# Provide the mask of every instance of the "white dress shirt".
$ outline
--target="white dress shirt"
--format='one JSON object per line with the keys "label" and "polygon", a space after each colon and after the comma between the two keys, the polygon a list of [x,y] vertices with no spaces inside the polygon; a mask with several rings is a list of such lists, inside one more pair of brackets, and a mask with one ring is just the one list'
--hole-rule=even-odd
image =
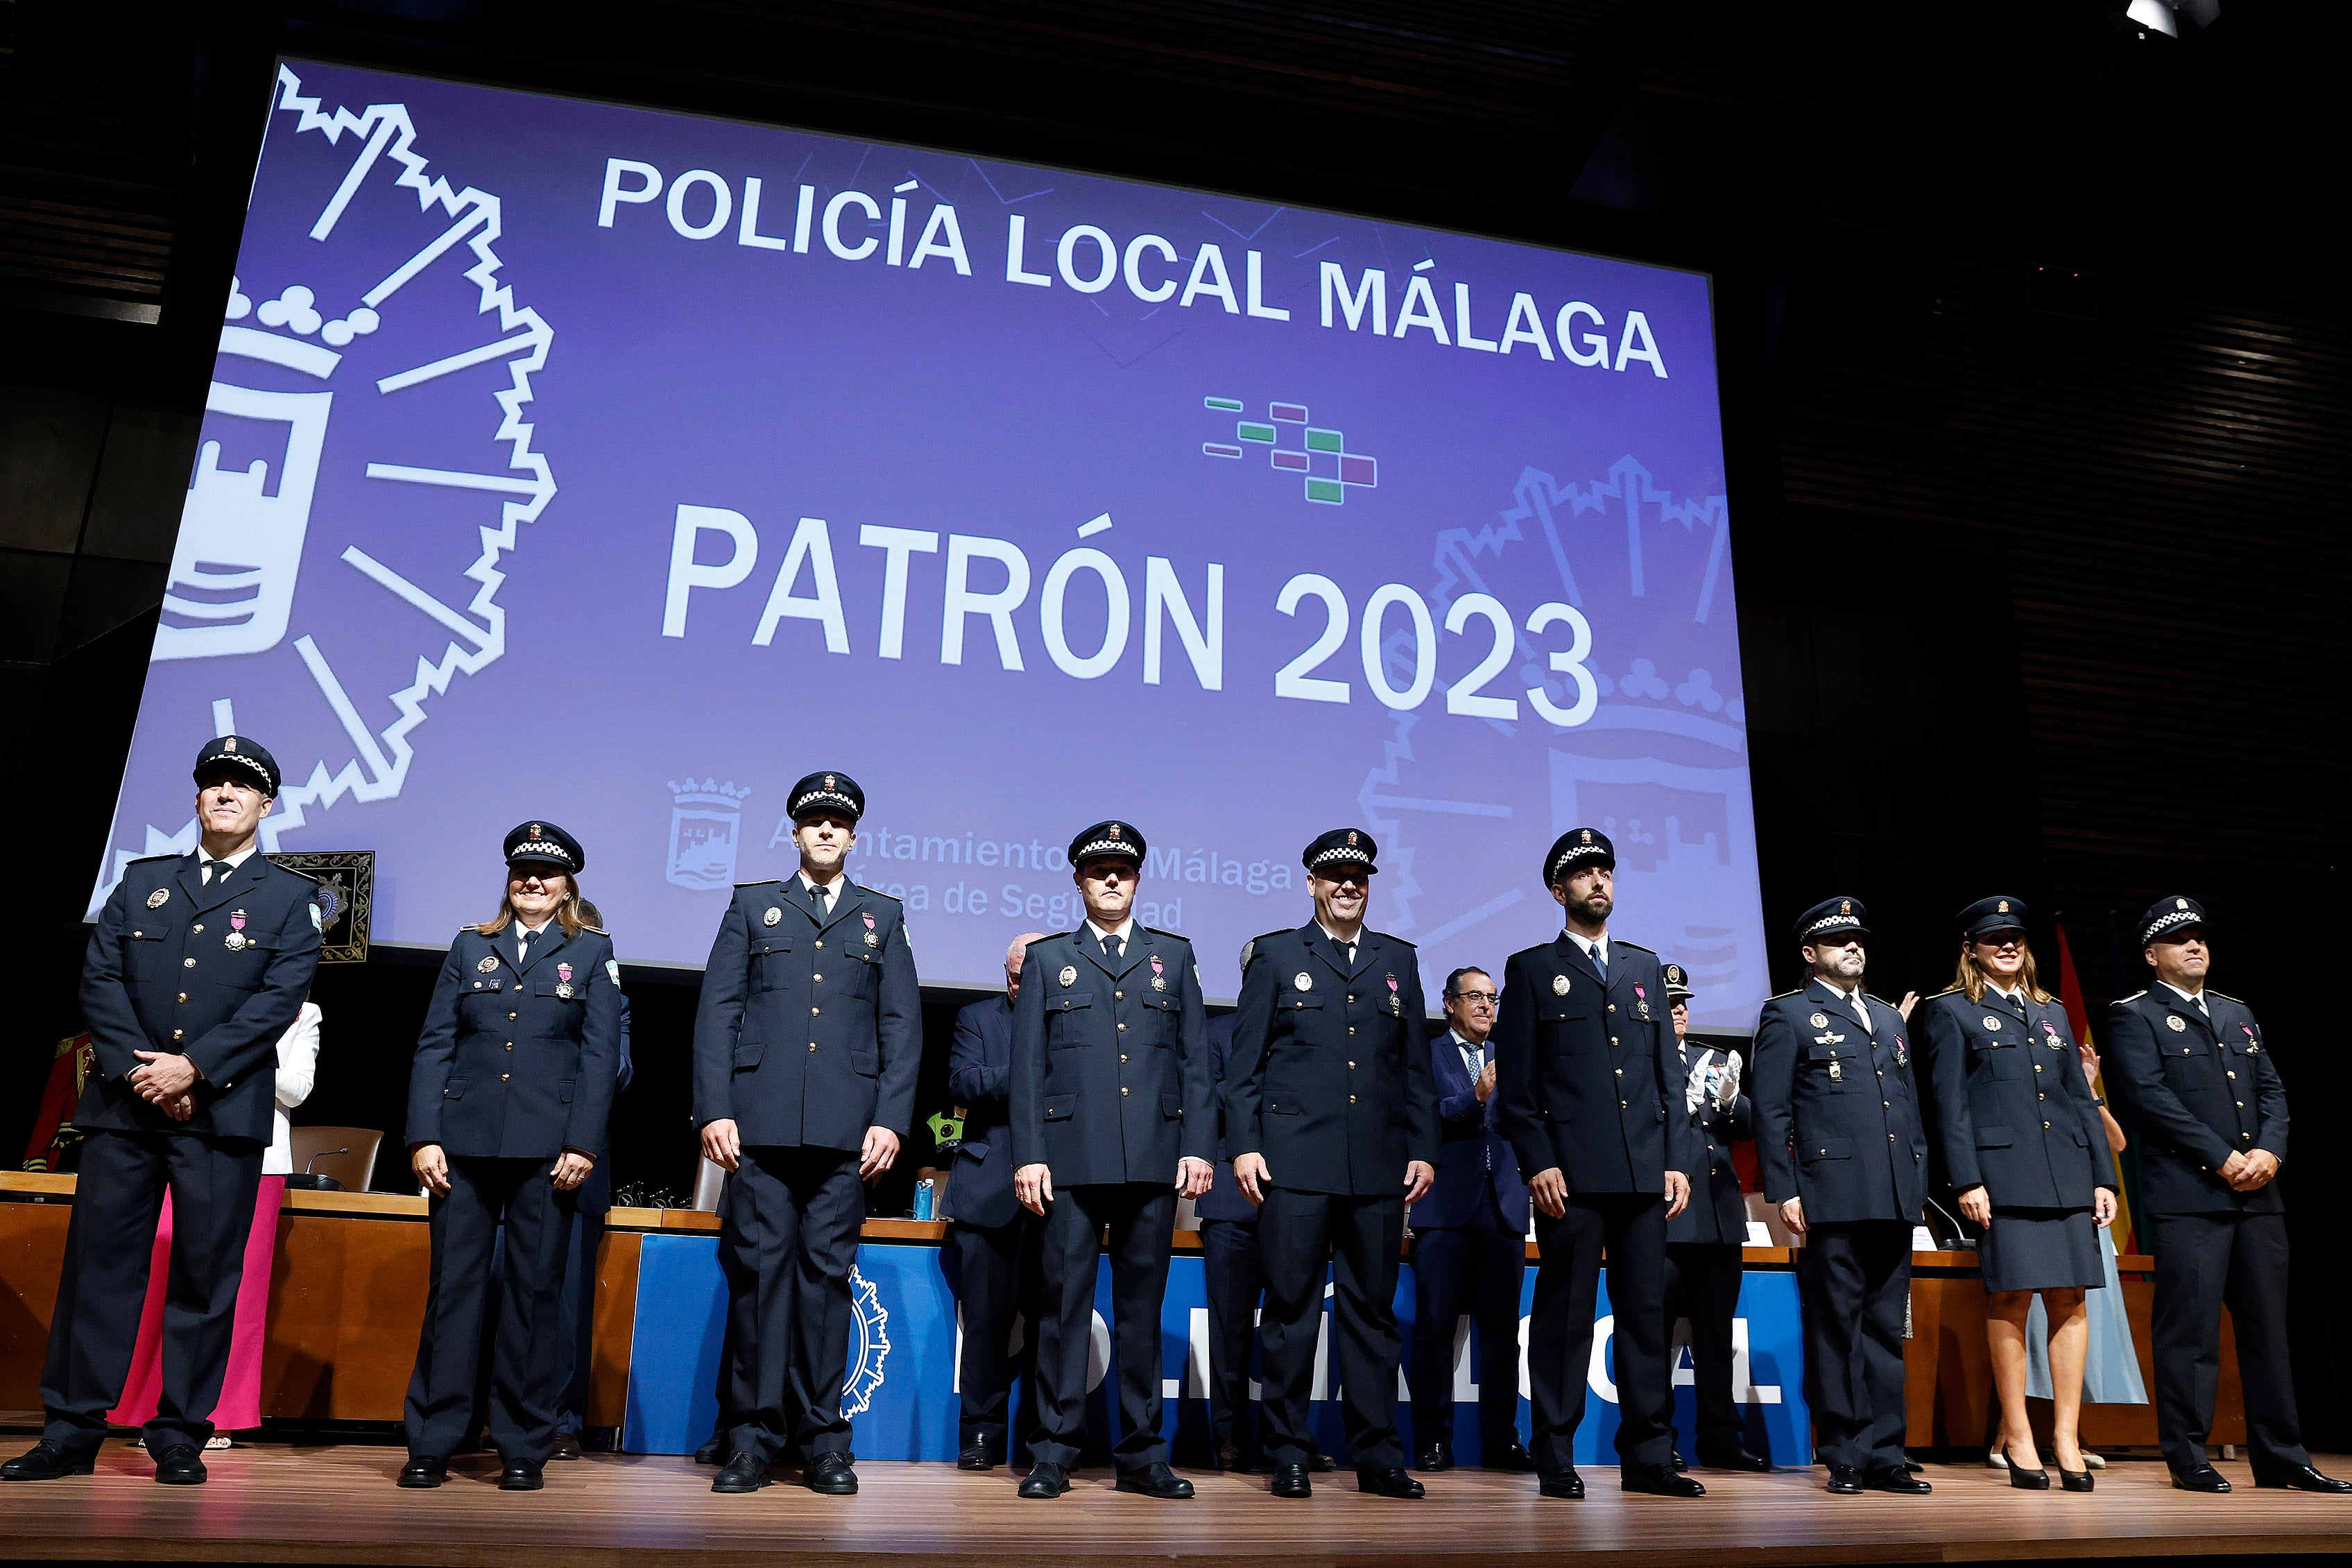
{"label": "white dress shirt", "polygon": [[2160,979],[2157,982],[2197,1009],[2200,1014],[2210,1018],[2210,1009],[2202,998],[2201,988],[2194,994]]}
{"label": "white dress shirt", "polygon": [[[257,840],[248,841],[243,849],[223,857],[219,857],[220,862],[234,870],[239,867],[258,850]],[[210,867],[215,859],[204,851],[199,843],[198,852],[200,867]],[[208,885],[214,875],[208,869],[200,873],[204,882]]]}
{"label": "white dress shirt", "polygon": [[1124,919],[1114,928],[1103,928],[1090,915],[1085,922],[1098,946],[1107,939],[1117,944],[1112,952],[1122,956],[1135,924],[1131,915]]}
{"label": "white dress shirt", "polygon": [[1608,940],[1605,931],[1599,939],[1589,939],[1571,929],[1564,929],[1564,935],[1574,943],[1605,972],[1608,957]]}
{"label": "white dress shirt", "polygon": [[305,1000],[296,1019],[278,1040],[272,1143],[265,1154],[263,1175],[292,1174],[289,1111],[301,1105],[313,1088],[322,1013],[317,1003]]}
{"label": "white dress shirt", "polygon": [[806,893],[823,898],[822,914],[824,918],[829,919],[833,909],[846,882],[845,874],[838,876],[829,883],[818,883],[809,877],[803,869],[797,875]]}

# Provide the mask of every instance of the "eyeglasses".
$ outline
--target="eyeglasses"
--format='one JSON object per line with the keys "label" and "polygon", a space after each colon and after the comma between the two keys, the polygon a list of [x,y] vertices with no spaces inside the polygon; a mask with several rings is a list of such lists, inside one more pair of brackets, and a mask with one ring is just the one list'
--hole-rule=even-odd
{"label": "eyeglasses", "polygon": [[1454,993],[1453,1000],[1492,1005],[1499,1000],[1499,993],[1492,991],[1466,990]]}

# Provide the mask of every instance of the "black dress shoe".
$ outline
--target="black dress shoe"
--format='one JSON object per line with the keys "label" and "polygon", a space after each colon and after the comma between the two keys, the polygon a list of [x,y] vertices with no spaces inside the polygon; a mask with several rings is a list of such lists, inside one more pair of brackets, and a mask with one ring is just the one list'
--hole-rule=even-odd
{"label": "black dress shoe", "polygon": [[1488,1446],[1483,1449],[1479,1467],[1484,1469],[1513,1473],[1534,1473],[1537,1468],[1531,1454],[1516,1438],[1507,1444]]}
{"label": "black dress shoe", "polygon": [[1624,1465],[1621,1470],[1621,1489],[1625,1492],[1671,1497],[1688,1498],[1704,1496],[1706,1489],[1702,1483],[1676,1470],[1671,1463]]}
{"label": "black dress shoe", "polygon": [[1671,1450],[1670,1460],[1673,1468],[1678,1472],[1686,1471],[1689,1467],[1679,1450],[1677,1446]]}
{"label": "black dress shoe", "polygon": [[1338,1468],[1335,1460],[1329,1456],[1318,1452],[1311,1455],[1307,1462],[1309,1469],[1317,1473],[1334,1473]]}
{"label": "black dress shoe", "polygon": [[1281,1464],[1275,1468],[1270,1486],[1270,1495],[1277,1498],[1302,1499],[1311,1496],[1312,1490],[1308,1467],[1303,1464]]}
{"label": "black dress shoe", "polygon": [[542,1490],[544,1485],[541,1463],[510,1458],[503,1462],[498,1484],[499,1490],[520,1491]]}
{"label": "black dress shoe", "polygon": [[1906,1458],[1904,1462],[1903,1468],[1908,1472],[1914,1474],[1922,1473],[1924,1468],[1922,1464]]}
{"label": "black dress shoe", "polygon": [[1830,1468],[1830,1473],[1826,1490],[1831,1495],[1846,1496],[1860,1496],[1865,1490],[1864,1474],[1858,1467],[1833,1464]]}
{"label": "black dress shoe", "polygon": [[2309,1465],[2305,1464],[2277,1470],[2256,1469],[2254,1475],[2255,1487],[2288,1489],[2322,1493],[2352,1493],[2352,1482],[2326,1477]]}
{"label": "black dress shoe", "polygon": [[735,1452],[714,1479],[710,1490],[717,1493],[734,1494],[753,1493],[773,1483],[770,1464],[747,1450]]}
{"label": "black dress shoe", "polygon": [[1706,1469],[1761,1473],[1770,1472],[1772,1466],[1770,1459],[1740,1448],[1726,1451],[1712,1451],[1702,1449],[1699,1454],[1699,1464]]}
{"label": "black dress shoe", "polygon": [[165,1447],[155,1458],[154,1480],[160,1484],[179,1485],[202,1485],[207,1480],[208,1473],[196,1446],[186,1443],[173,1443]]}
{"label": "black dress shoe", "polygon": [[693,1461],[696,1465],[716,1467],[722,1466],[729,1457],[726,1446],[727,1437],[723,1434],[712,1437],[695,1451]]}
{"label": "black dress shoe", "polygon": [[2012,1458],[2005,1442],[2000,1447],[2004,1466],[2008,1472],[2010,1486],[2019,1490],[2048,1490],[2051,1484],[2046,1468],[2024,1469]]}
{"label": "black dress shoe", "polygon": [[1236,1444],[1228,1440],[1218,1444],[1215,1458],[1216,1468],[1224,1472],[1241,1474],[1250,1473],[1254,1467],[1250,1457]]}
{"label": "black dress shoe", "polygon": [[858,1485],[851,1455],[846,1452],[835,1450],[818,1453],[808,1461],[803,1471],[804,1483],[810,1490],[824,1495],[846,1496],[857,1494]]}
{"label": "black dress shoe", "polygon": [[2058,1475],[2061,1488],[2067,1492],[2092,1492],[2095,1489],[2095,1477],[2087,1467],[2080,1472],[2065,1470],[2063,1466],[2058,1468]]}
{"label": "black dress shoe", "polygon": [[1070,1489],[1065,1467],[1051,1462],[1040,1461],[1034,1464],[1018,1487],[1018,1495],[1024,1499],[1057,1499]]}
{"label": "black dress shoe", "polygon": [[0,1465],[0,1479],[11,1481],[49,1479],[76,1475],[88,1475],[93,1473],[95,1450],[76,1455],[54,1441],[43,1439],[21,1456]]}
{"label": "black dress shoe", "polygon": [[1899,1495],[1926,1495],[1932,1492],[1932,1484],[1901,1467],[1890,1466],[1867,1471],[1863,1478],[1864,1485],[1870,1490]]}
{"label": "black dress shoe", "polygon": [[438,1488],[444,1483],[446,1474],[446,1460],[439,1457],[421,1455],[411,1455],[398,1475],[396,1484],[401,1488],[417,1490]]}
{"label": "black dress shoe", "polygon": [[961,1448],[955,1463],[960,1470],[977,1472],[992,1470],[996,1464],[992,1445],[984,1441],[975,1441]]}
{"label": "black dress shoe", "polygon": [[1571,1469],[1559,1474],[1541,1477],[1539,1480],[1539,1495],[1546,1498],[1581,1500],[1585,1497],[1585,1486],[1579,1472]]}
{"label": "black dress shoe", "polygon": [[1412,1500],[1424,1498],[1424,1486],[1401,1466],[1366,1466],[1357,1468],[1359,1492],[1391,1498]]}
{"label": "black dress shoe", "polygon": [[2209,1463],[2174,1473],[2171,1484],[2177,1489],[2212,1494],[2226,1493],[2231,1491],[2231,1483]]}
{"label": "black dress shoe", "polygon": [[1177,1476],[1165,1462],[1153,1462],[1140,1470],[1123,1473],[1117,1479],[1116,1490],[1165,1500],[1187,1500],[1195,1496],[1194,1487],[1189,1479]]}
{"label": "black dress shoe", "polygon": [[576,1461],[582,1458],[582,1447],[576,1435],[569,1432],[562,1432],[558,1434],[549,1458],[552,1461]]}
{"label": "black dress shoe", "polygon": [[1414,1468],[1425,1472],[1441,1472],[1450,1470],[1455,1466],[1449,1445],[1443,1441],[1433,1441],[1422,1448],[1416,1455]]}

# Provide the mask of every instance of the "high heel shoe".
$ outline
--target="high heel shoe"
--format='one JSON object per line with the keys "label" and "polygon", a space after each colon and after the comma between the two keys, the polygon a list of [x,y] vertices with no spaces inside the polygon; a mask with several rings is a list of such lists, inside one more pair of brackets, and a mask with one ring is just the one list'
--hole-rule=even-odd
{"label": "high heel shoe", "polygon": [[2002,1456],[2008,1466],[2010,1483],[2014,1489],[2045,1490],[2050,1489],[2050,1478],[2046,1469],[2025,1469],[2018,1465],[2010,1458],[2005,1442],[2001,1447]]}
{"label": "high heel shoe", "polygon": [[2068,1471],[2060,1466],[2058,1472],[2062,1488],[2064,1491],[2087,1493],[2095,1490],[2095,1478],[2087,1466],[2083,1471],[2075,1472]]}

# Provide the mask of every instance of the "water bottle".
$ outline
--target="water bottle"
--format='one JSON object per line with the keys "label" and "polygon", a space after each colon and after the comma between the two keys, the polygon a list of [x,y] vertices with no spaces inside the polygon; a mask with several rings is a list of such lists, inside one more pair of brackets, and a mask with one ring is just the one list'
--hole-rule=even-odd
{"label": "water bottle", "polygon": [[925,1177],[919,1180],[915,1186],[913,1205],[913,1218],[918,1220],[930,1220],[933,1217],[934,1178]]}

